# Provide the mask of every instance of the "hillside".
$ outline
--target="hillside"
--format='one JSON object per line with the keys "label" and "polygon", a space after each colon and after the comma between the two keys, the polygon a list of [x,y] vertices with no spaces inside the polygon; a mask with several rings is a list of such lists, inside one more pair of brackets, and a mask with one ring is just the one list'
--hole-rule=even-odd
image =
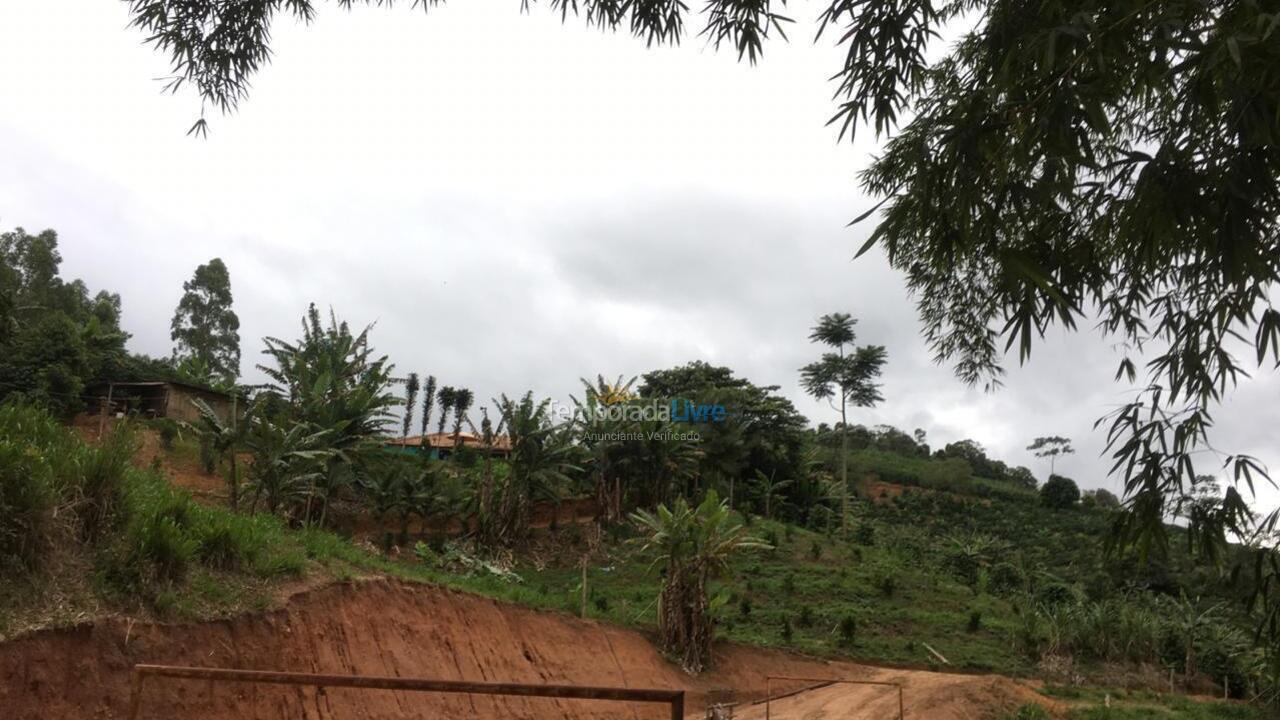
{"label": "hillside", "polygon": [[[95,448],[63,431],[46,428],[42,446],[120,483],[119,517],[95,550],[64,543],[52,548],[45,570],[0,591],[4,691],[40,703],[63,702],[68,718],[88,706],[115,707],[129,662],[166,661],[246,667],[297,667],[293,618],[331,616],[332,628],[312,618],[298,621],[313,637],[310,653],[339,653],[312,670],[437,675],[477,642],[471,629],[455,640],[437,634],[502,622],[477,619],[498,606],[426,589],[452,588],[525,606],[520,622],[607,628],[607,636],[640,648],[653,681],[688,685],[703,698],[716,687],[758,698],[760,674],[734,678],[734,661],[816,670],[831,660],[855,676],[886,673],[864,664],[1041,678],[1066,686],[1101,685],[1117,697],[1133,692],[1162,707],[1168,699],[1141,693],[1163,687],[1175,656],[1163,642],[1172,628],[1156,623],[1145,629],[1080,626],[1078,616],[1116,611],[1125,622],[1134,619],[1111,595],[1123,587],[1133,608],[1151,608],[1181,588],[1230,592],[1187,567],[1109,563],[1101,553],[1107,514],[1099,509],[1050,510],[1032,494],[995,481],[954,483],[945,488],[887,483],[874,474],[863,476],[864,497],[851,501],[848,537],[833,521],[810,528],[745,513],[748,530],[772,548],[733,557],[725,579],[711,587],[722,643],[713,673],[695,682],[664,661],[640,634],[654,627],[660,579],[631,542],[635,528],[624,524],[541,523],[518,552],[487,554],[457,535],[457,523],[427,523],[385,555],[368,542],[317,530],[293,530],[273,516],[228,514],[210,482],[198,480],[189,442],[162,442],[156,429],[118,430]],[[432,640],[409,642],[417,651],[380,650],[373,666],[329,645],[359,636],[383,638],[382,621],[416,626]],[[590,662],[525,658],[529,670],[507,664],[463,674],[470,679],[521,679],[535,667],[543,680],[591,682]],[[1223,636],[1198,643],[1200,669],[1191,688],[1221,693],[1212,681],[1246,667],[1247,645],[1226,654]],[[924,687],[944,688],[947,708],[982,702],[1008,709],[1026,692],[997,684],[999,692],[920,675]],[[826,689],[797,702],[796,711],[852,702],[846,690]],[[415,585],[364,586],[357,592],[320,589],[332,583],[385,576]],[[83,673],[103,674],[93,698],[68,690]],[[199,657],[176,638],[187,632],[214,633]],[[68,675],[58,653],[99,658]],[[1090,645],[1099,632],[1114,634],[1124,653]],[[1073,700],[1081,713],[1107,696],[1100,689]],[[587,619],[609,625],[574,625],[566,616],[582,612],[585,573]],[[452,655],[431,666],[416,657],[431,646]],[[225,618],[206,630],[172,630],[212,618]],[[900,457],[899,465],[919,468],[933,461]],[[0,425],[31,420],[12,409]],[[887,456],[861,454],[859,462],[884,462]],[[174,485],[195,483],[197,498]],[[132,467],[119,464],[127,450]],[[893,479],[913,482],[908,471]]]}
{"label": "hillside", "polygon": [[[1241,590],[1176,550],[1168,561],[1108,558],[1103,550],[1110,524],[1106,509],[1053,510],[1042,506],[1036,493],[983,480],[945,490],[886,483],[872,475],[862,484],[871,494],[852,501],[848,540],[835,525],[817,530],[750,515],[747,528],[775,548],[734,558],[727,579],[717,585],[722,635],[737,641],[827,656],[918,666],[1029,675],[1046,673],[1063,681],[1077,676],[1116,677],[1141,685],[1165,675],[1154,667],[1172,661],[1156,616],[1184,594],[1221,604],[1221,612],[1236,619],[1237,629],[1205,643],[1198,689],[1220,693],[1224,676],[1243,691],[1240,661],[1250,656]],[[645,627],[657,621],[654,602],[661,580],[628,546],[629,529],[616,527],[595,546],[580,527],[552,530],[530,549],[509,558],[512,577],[484,573],[458,578],[444,561],[431,577],[468,589],[541,607],[580,611],[581,555],[588,556],[588,615]],[[1076,637],[1079,646],[1067,647],[1072,632],[1091,633],[1089,628],[1071,627],[1073,613],[1117,613],[1117,623],[1140,617],[1150,627],[1128,630],[1123,651],[1085,648],[1090,638]],[[1051,633],[1060,646],[1049,647]]]}

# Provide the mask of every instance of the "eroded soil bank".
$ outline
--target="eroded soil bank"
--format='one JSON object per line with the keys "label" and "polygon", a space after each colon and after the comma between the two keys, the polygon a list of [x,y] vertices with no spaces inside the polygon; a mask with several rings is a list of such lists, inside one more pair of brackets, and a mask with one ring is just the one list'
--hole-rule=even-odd
{"label": "eroded soil bank", "polygon": [[[185,624],[155,624],[108,620],[68,629],[43,631],[0,645],[0,718],[45,720],[126,717],[132,665],[146,663],[498,682],[546,683],[687,689],[689,717],[702,717],[706,702],[732,700],[743,703],[738,717],[763,717],[763,708],[748,705],[764,696],[766,675],[901,681],[906,687],[907,718],[979,719],[1037,698],[1027,686],[1007,678],[895,670],[801,658],[774,651],[728,645],[718,648],[716,670],[694,678],[667,662],[642,633],[555,613],[542,612],[434,587],[385,580],[331,586],[296,595],[282,609],[220,621]],[[602,701],[508,698],[215,683],[210,681],[160,680],[149,684],[143,696],[141,717],[220,720],[320,718],[525,718],[529,719],[666,718],[666,708]],[[897,696],[892,690],[839,685],[811,690],[775,705],[773,717],[895,718]]]}

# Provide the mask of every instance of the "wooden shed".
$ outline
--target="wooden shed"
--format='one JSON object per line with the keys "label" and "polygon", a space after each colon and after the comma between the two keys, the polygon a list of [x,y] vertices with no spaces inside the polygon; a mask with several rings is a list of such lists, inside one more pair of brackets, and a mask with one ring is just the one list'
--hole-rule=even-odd
{"label": "wooden shed", "polygon": [[90,412],[100,412],[104,407],[109,414],[123,413],[168,418],[179,421],[194,422],[199,420],[199,412],[192,400],[198,398],[205,401],[224,423],[230,420],[236,403],[232,394],[196,384],[171,380],[134,382],[110,382],[92,386],[86,394]]}

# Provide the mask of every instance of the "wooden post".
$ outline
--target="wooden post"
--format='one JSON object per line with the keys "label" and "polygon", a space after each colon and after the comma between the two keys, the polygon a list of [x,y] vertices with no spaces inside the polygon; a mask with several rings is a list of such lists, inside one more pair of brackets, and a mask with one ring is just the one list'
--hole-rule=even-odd
{"label": "wooden post", "polygon": [[111,405],[113,393],[113,383],[108,383],[108,393],[103,403],[100,414],[100,419],[98,431],[98,438],[101,439],[105,430],[106,417]]}
{"label": "wooden post", "polygon": [[587,577],[587,558],[584,554],[581,561],[581,608],[580,617],[586,618],[587,614],[587,600],[588,596]]}
{"label": "wooden post", "polygon": [[136,720],[139,716],[141,699],[142,683],[145,676],[135,667],[132,673],[132,677],[130,701],[129,720]]}
{"label": "wooden post", "polygon": [[677,691],[671,699],[671,720],[684,720],[684,705],[685,691]]}

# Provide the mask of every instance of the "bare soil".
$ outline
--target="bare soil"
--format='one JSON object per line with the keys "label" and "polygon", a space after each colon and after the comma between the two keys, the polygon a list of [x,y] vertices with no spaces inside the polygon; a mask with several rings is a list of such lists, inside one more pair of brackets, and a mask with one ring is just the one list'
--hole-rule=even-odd
{"label": "bare soil", "polygon": [[[329,586],[294,595],[280,610],[203,623],[163,624],[107,619],[66,629],[41,631],[0,645],[0,717],[15,719],[123,718],[127,715],[131,666],[143,663],[500,682],[549,683],[685,689],[689,694],[689,717],[702,717],[707,702],[739,702],[738,718],[764,717],[764,706],[749,704],[764,698],[766,675],[889,680],[905,683],[907,718],[969,719],[991,717],[1031,700],[1049,704],[1024,683],[995,676],[956,675],[835,663],[735,645],[719,646],[714,670],[693,678],[663,658],[643,633],[560,614],[543,612],[429,586],[377,580]],[[665,718],[666,708],[616,702],[509,698],[215,683],[208,681],[150,680],[143,695],[142,718],[270,719],[297,718],[522,718],[530,719]],[[886,689],[836,685],[809,690],[775,703],[772,718],[896,718],[896,696]],[[775,693],[813,688],[813,683],[774,683]]]}

